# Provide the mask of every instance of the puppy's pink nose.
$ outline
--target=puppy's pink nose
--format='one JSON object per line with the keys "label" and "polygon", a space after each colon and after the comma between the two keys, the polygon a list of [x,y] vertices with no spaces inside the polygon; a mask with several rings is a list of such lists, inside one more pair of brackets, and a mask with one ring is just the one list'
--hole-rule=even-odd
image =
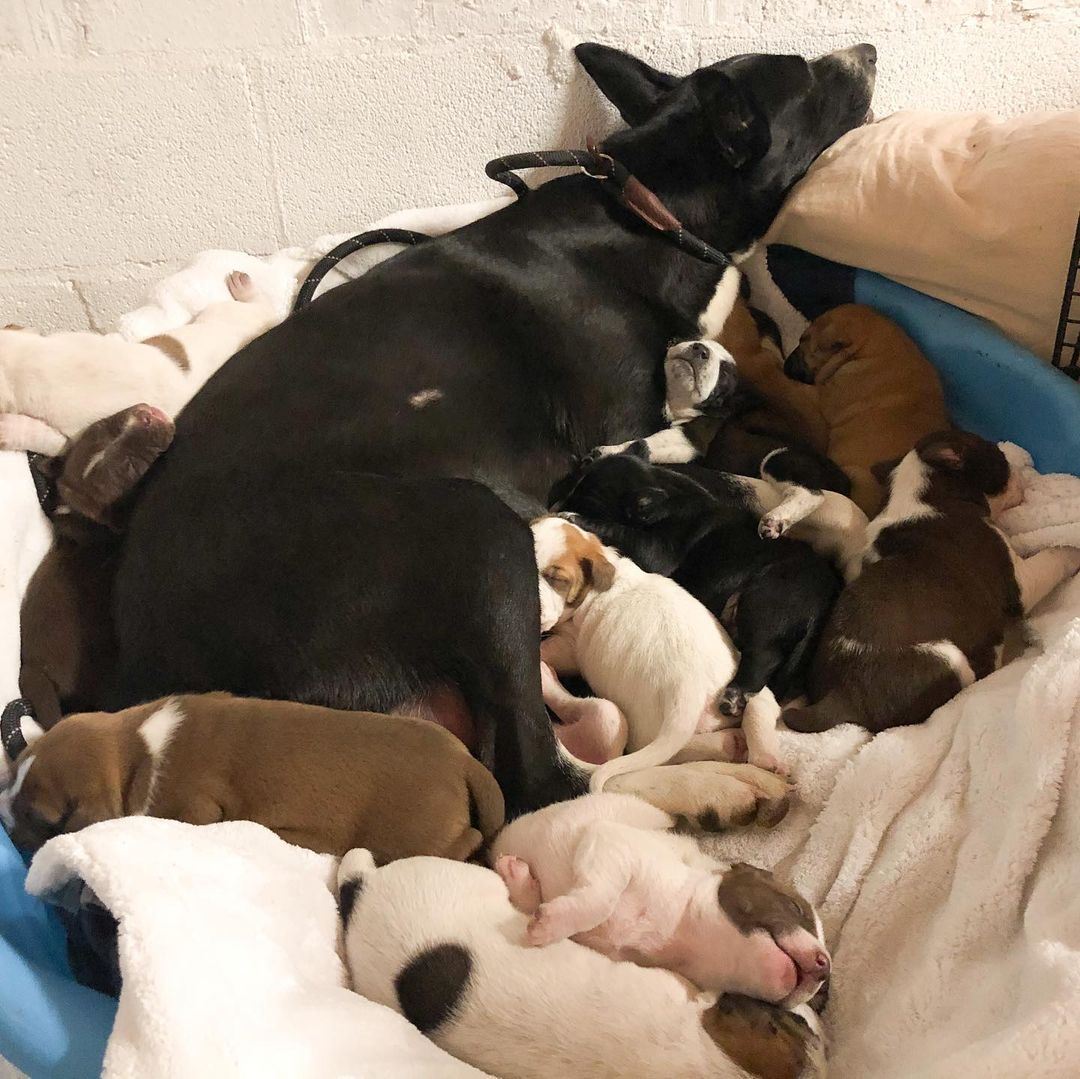
{"label": "puppy's pink nose", "polygon": [[831,967],[830,958],[826,952],[819,950],[814,957],[814,965],[817,971],[823,975],[827,975],[830,971]]}

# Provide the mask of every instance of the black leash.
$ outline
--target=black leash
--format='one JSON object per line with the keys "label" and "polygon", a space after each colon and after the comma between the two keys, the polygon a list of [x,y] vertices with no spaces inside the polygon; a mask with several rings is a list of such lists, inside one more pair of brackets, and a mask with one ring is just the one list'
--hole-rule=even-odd
{"label": "black leash", "polygon": [[323,278],[340,261],[359,250],[369,246],[390,243],[414,246],[431,238],[425,234],[405,229],[379,229],[355,235],[334,247],[316,263],[305,279],[298,293],[292,311],[298,311],[309,304]]}
{"label": "black leash", "polygon": [[[700,260],[725,269],[734,264],[730,257],[687,230],[663,202],[620,163],[591,143],[587,149],[526,152],[497,158],[487,163],[484,170],[489,178],[508,186],[520,199],[530,192],[528,185],[514,173],[518,170],[549,167],[576,167],[603,185],[620,203],[684,252]],[[385,229],[361,233],[342,242],[320,259],[309,273],[299,291],[293,308],[294,312],[308,306],[325,274],[345,257],[365,247],[385,243],[416,245],[432,237],[424,234],[404,229]]]}
{"label": "black leash", "polygon": [[724,268],[734,265],[730,257],[686,229],[659,197],[642,183],[619,162],[591,143],[587,149],[529,152],[497,158],[487,164],[485,170],[488,177],[511,188],[520,199],[531,189],[515,174],[515,170],[544,167],[578,167],[588,176],[600,182],[620,203],[684,252],[702,261]]}

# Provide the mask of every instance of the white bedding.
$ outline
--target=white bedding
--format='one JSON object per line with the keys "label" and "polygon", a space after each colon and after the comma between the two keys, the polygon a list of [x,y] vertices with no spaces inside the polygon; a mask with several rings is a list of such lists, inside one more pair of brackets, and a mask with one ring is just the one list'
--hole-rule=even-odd
{"label": "white bedding", "polygon": [[[1042,642],[989,678],[969,688],[923,726],[887,732],[872,740],[851,726],[812,736],[784,734],[801,800],[777,830],[733,833],[718,844],[724,852],[763,865],[785,867],[820,905],[836,964],[827,1020],[834,1043],[833,1075],[855,1079],[975,1075],[983,1079],[1080,1074],[1080,608],[1080,579],[1049,596],[1033,621]],[[121,320],[122,332],[137,338],[176,327],[217,297],[228,269],[246,268],[285,312],[305,267],[341,237],[329,237],[261,261],[239,253],[211,252],[160,285],[148,304]],[[1052,543],[1080,543],[1080,479],[1042,476],[1028,471],[1029,498],[1004,521],[1023,554]],[[501,206],[506,199],[465,207],[400,214],[379,224],[441,232]],[[401,1036],[398,1017],[370,1012],[363,1036],[371,1054]],[[426,1075],[430,1055],[403,1044],[393,1075]],[[62,862],[96,833],[94,829],[64,840]],[[329,944],[329,920],[312,935]],[[312,879],[325,880],[326,868],[311,865]]]}

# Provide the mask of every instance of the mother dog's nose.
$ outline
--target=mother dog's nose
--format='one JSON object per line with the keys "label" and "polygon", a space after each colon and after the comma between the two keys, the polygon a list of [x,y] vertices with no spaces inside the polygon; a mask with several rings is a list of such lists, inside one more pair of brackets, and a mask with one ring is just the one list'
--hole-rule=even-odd
{"label": "mother dog's nose", "polygon": [[868,43],[863,43],[853,47],[853,52],[866,63],[872,65],[876,64],[877,58],[877,52],[876,47]]}

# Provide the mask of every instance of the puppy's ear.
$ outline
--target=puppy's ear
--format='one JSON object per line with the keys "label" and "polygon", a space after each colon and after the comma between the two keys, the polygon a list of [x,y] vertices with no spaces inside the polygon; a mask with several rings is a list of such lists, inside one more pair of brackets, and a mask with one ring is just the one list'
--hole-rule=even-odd
{"label": "puppy's ear", "polygon": [[702,110],[714,136],[720,157],[733,169],[741,170],[758,161],[768,151],[771,139],[768,125],[755,102],[726,75],[712,68],[705,68],[695,74],[695,85]]}
{"label": "puppy's ear", "polygon": [[966,463],[966,456],[963,445],[945,435],[945,437],[928,442],[919,450],[919,456],[925,461],[935,467],[956,472],[961,471]]}
{"label": "puppy's ear", "polygon": [[604,96],[616,107],[625,122],[632,126],[642,123],[652,115],[661,101],[682,79],[655,69],[626,52],[595,43],[581,43],[574,48],[576,58]]}
{"label": "puppy's ear", "polygon": [[612,587],[615,577],[615,567],[604,555],[589,557],[582,560],[582,564],[585,581],[597,592],[607,591]]}
{"label": "puppy's ear", "polygon": [[654,524],[665,518],[667,514],[668,494],[660,488],[646,487],[626,494],[624,501],[624,511],[631,522],[644,525]]}

